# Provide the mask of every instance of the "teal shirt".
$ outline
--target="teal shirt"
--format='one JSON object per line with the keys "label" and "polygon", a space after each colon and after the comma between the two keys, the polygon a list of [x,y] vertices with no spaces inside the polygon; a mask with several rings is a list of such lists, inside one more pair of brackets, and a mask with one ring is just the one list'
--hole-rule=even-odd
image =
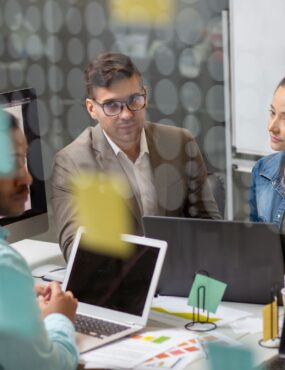
{"label": "teal shirt", "polygon": [[28,266],[25,260],[14,249],[9,246],[5,240],[7,235],[6,230],[0,227],[0,369],[11,370],[19,369],[24,370],[71,370],[76,369],[78,362],[78,353],[75,342],[75,332],[73,324],[66,316],[57,313],[49,315],[42,321],[34,290],[34,282]]}

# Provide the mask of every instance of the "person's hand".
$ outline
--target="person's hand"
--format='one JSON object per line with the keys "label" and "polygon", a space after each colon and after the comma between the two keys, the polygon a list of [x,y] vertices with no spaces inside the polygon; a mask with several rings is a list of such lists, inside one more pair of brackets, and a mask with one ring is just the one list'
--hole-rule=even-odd
{"label": "person's hand", "polygon": [[45,285],[41,284],[35,284],[35,289],[36,295],[37,297],[41,296],[44,297],[45,301],[49,301],[51,293],[50,284]]}
{"label": "person's hand", "polygon": [[49,286],[50,290],[50,296],[49,300],[45,300],[45,296],[41,295],[38,296],[38,302],[41,313],[43,318],[47,317],[49,314],[56,313],[60,313],[68,317],[73,323],[75,320],[75,315],[78,302],[77,300],[70,291],[63,292],[58,282],[53,281]]}

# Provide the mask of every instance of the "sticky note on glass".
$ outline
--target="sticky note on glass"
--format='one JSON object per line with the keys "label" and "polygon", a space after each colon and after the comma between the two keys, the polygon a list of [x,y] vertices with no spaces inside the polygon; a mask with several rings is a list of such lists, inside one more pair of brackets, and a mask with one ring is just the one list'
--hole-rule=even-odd
{"label": "sticky note on glass", "polygon": [[[196,274],[190,293],[188,299],[188,304],[196,308],[204,309],[210,312],[215,313],[221,301],[225,291],[227,284],[224,283],[217,280],[201,274]],[[199,305],[198,302],[198,296],[199,298]]]}
{"label": "sticky note on glass", "polygon": [[36,301],[32,278],[19,273],[16,269],[4,266],[1,266],[0,271],[0,332],[12,335],[26,337],[30,337],[36,335],[37,326],[40,319],[40,313]]}
{"label": "sticky note on glass", "polygon": [[109,9],[112,20],[121,22],[129,24],[147,24],[151,23],[160,24],[166,24],[172,22],[174,17],[175,11],[176,0],[119,0],[110,0],[109,3],[110,4]]}
{"label": "sticky note on glass", "polygon": [[229,368],[232,370],[251,370],[254,368],[253,363],[253,358],[252,353],[243,347],[223,346],[217,343],[209,343],[208,347],[209,355],[210,366],[211,370],[229,370]]}
{"label": "sticky note on glass", "polygon": [[263,340],[265,341],[279,337],[278,336],[278,312],[277,299],[275,299],[272,303],[268,304],[263,307]]}
{"label": "sticky note on glass", "polygon": [[132,245],[121,240],[121,233],[132,233],[129,211],[127,205],[127,198],[122,195],[126,193],[127,184],[122,178],[101,173],[101,174],[84,173],[73,180],[73,189],[76,211],[78,217],[77,224],[85,227],[85,232],[83,241],[84,247],[88,250],[123,258],[127,258],[133,251]]}
{"label": "sticky note on glass", "polygon": [[10,123],[9,119],[7,115],[4,111],[0,109],[0,176],[5,176],[11,174],[15,169],[15,160],[13,144],[11,136],[11,130]]}

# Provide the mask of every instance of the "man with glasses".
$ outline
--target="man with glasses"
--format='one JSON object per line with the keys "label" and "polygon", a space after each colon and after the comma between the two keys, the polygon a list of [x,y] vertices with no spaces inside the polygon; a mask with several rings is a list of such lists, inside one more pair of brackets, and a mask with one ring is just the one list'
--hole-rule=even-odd
{"label": "man with glasses", "polygon": [[95,127],[88,127],[79,137],[56,155],[54,165],[52,185],[52,193],[53,206],[60,244],[66,259],[68,258],[76,227],[70,192],[70,177],[81,170],[101,171],[109,173],[118,173],[126,177],[129,183],[131,191],[127,200],[133,220],[135,230],[137,234],[142,234],[142,223],[141,219],[143,215],[159,215],[183,217],[210,218],[216,219],[220,218],[216,203],[206,181],[207,177],[207,172],[198,147],[190,132],[184,129],[146,122],[145,117],[145,112],[147,104],[147,91],[143,84],[141,74],[129,57],[119,53],[103,53],[89,63],[85,70],[85,82],[87,94],[86,107],[90,117],[99,123]]}

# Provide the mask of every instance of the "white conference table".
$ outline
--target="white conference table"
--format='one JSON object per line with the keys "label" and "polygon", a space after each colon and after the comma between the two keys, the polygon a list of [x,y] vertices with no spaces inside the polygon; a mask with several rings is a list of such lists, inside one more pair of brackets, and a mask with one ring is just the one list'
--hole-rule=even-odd
{"label": "white conference table", "polygon": [[[58,244],[54,243],[38,241],[27,239],[11,244],[26,260],[32,270],[46,264],[54,264],[62,266],[65,266],[65,261],[62,255]],[[258,343],[258,341],[262,336],[261,329],[260,327],[260,332],[253,334],[246,333],[240,334],[235,333],[229,325],[225,325],[217,329],[220,333],[237,340],[243,345],[252,350],[256,365],[257,365],[277,354],[277,349],[269,349],[261,347]],[[223,302],[222,304],[227,307],[249,312],[254,317],[261,318],[262,312],[262,306],[260,305],[249,304],[229,302]],[[185,368],[185,370],[205,370],[209,369],[209,365],[207,359],[200,359]],[[152,327],[156,325],[159,327],[167,325],[151,320],[149,323]],[[283,308],[279,308],[279,313],[282,313]]]}

